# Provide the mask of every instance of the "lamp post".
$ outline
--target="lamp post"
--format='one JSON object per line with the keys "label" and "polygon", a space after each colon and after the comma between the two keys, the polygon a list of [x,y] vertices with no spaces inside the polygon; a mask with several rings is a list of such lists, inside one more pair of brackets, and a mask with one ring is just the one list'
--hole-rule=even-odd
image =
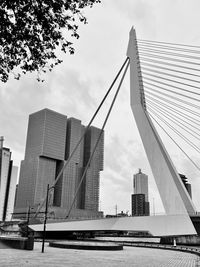
{"label": "lamp post", "polygon": [[46,224],[48,212],[48,205],[49,191],[55,187],[53,186],[49,187],[49,183],[47,186],[46,204],[45,206],[44,221],[43,232],[42,247],[42,253],[44,253],[45,235],[46,235]]}
{"label": "lamp post", "polygon": [[27,219],[27,237],[29,237],[29,228],[30,214],[31,208],[29,204],[28,208]]}

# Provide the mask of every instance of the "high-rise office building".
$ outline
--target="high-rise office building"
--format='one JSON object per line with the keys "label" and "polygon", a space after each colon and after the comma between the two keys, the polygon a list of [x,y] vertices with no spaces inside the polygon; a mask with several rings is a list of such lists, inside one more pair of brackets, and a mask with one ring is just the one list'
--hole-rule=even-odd
{"label": "high-rise office building", "polygon": [[145,201],[148,201],[148,176],[140,171],[142,170],[140,168],[138,172],[138,173],[134,175],[133,182],[133,186],[134,194],[144,194],[145,196]]}
{"label": "high-rise office building", "polygon": [[3,137],[1,137],[0,140],[0,221],[5,221],[11,220],[14,207],[15,192],[17,180],[17,174],[18,168],[15,166],[13,166],[13,162],[11,159],[11,152],[9,148],[7,148],[3,147]]}
{"label": "high-rise office building", "polygon": [[[100,173],[103,169],[103,139],[101,139],[98,146],[95,151],[93,157],[94,160],[90,162],[90,167],[87,173],[84,186],[83,192],[85,193],[84,200],[84,204],[86,209],[93,210],[98,210],[99,190],[99,177]],[[96,141],[98,138],[101,130],[94,127],[90,127],[90,128],[86,136],[84,147],[85,154],[84,155],[84,160],[83,164],[85,168],[95,147]]]}
{"label": "high-rise office building", "polygon": [[[15,208],[15,216],[24,216],[28,206],[37,208],[44,200],[46,196],[47,184],[52,185],[77,144],[85,131],[85,126],[82,125],[80,120],[73,118],[68,118],[64,115],[48,109],[44,109],[29,116],[29,120],[26,144],[25,157],[21,164],[20,175]],[[104,136],[101,137],[82,183],[80,187],[79,184],[89,158],[100,133],[100,129],[91,126],[87,131],[83,139],[76,150],[56,184],[50,199],[50,210],[54,217],[64,217],[74,201],[72,216],[81,217],[96,217],[103,215],[98,212],[99,194],[99,179],[100,173],[103,169],[103,142]]]}
{"label": "high-rise office building", "polygon": [[134,175],[133,182],[134,195],[133,193],[131,197],[132,211],[132,216],[147,216],[150,214],[148,196],[148,176],[140,171],[142,170],[140,168],[138,173]]}
{"label": "high-rise office building", "polygon": [[191,185],[192,184],[188,183],[188,179],[185,175],[181,174],[179,174],[180,177],[189,195],[192,200],[192,192]]}
{"label": "high-rise office building", "polygon": [[132,216],[141,216],[145,214],[145,195],[143,194],[132,194],[131,201],[132,199]]}
{"label": "high-rise office building", "polygon": [[47,184],[51,185],[54,181],[59,162],[64,160],[65,154],[65,145],[67,117],[58,113],[48,110],[43,110],[30,115],[29,120],[27,135],[25,154],[25,158],[21,163],[20,174],[16,202],[15,213],[17,209],[23,213],[27,208],[29,206],[37,206],[44,201],[46,194]]}

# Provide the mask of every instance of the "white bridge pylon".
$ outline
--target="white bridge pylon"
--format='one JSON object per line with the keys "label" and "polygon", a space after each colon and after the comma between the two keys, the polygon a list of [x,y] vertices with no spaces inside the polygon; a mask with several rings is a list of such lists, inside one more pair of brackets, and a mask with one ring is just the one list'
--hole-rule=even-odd
{"label": "white bridge pylon", "polygon": [[[190,215],[194,215],[195,209],[191,200],[168,154],[164,147],[160,138],[146,110],[142,79],[141,75],[139,58],[137,48],[137,44],[135,30],[132,28],[130,32],[130,37],[127,54],[130,61],[130,78],[131,100],[131,105],[136,122],[149,162],[159,191],[166,213],[166,215],[152,216],[124,217],[75,221],[68,220],[64,222],[47,223],[46,232],[64,232],[111,231],[147,231],[154,236],[163,236],[196,235],[197,233],[189,216]],[[35,231],[43,233],[44,224],[38,224],[28,226]]]}
{"label": "white bridge pylon", "polygon": [[133,27],[130,32],[129,42],[128,46],[127,55],[130,60],[130,84],[131,106],[136,123],[140,134],[147,157],[163,204],[165,211],[167,215],[175,215],[182,214],[195,215],[195,209],[191,199],[180,178],[156,130],[146,110],[145,98],[144,94],[141,70],[139,56],[137,47],[137,43],[136,34]]}

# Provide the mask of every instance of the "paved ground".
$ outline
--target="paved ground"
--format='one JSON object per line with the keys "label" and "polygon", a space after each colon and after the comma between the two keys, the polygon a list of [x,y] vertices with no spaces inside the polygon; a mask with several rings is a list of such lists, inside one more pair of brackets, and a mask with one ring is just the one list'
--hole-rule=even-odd
{"label": "paved ground", "polygon": [[41,254],[41,243],[35,243],[35,248],[33,251],[29,251],[9,249],[0,249],[0,267],[10,267],[14,266],[17,267],[32,266],[39,267],[43,266],[47,267],[61,267],[65,266],[76,267],[82,266],[91,267],[127,267],[131,266],[154,267],[191,267],[200,266],[200,258],[194,254],[172,251],[146,248],[124,247],[124,250],[120,251],[94,251],[78,250],[54,248],[53,247],[45,246],[45,252]]}

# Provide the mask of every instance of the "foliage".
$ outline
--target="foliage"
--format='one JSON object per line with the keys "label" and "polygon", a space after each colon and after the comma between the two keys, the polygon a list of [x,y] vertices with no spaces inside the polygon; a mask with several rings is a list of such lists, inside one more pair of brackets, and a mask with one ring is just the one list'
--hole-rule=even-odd
{"label": "foliage", "polygon": [[9,78],[9,75],[12,73],[16,79],[19,79],[22,73],[37,71],[38,75],[38,80],[40,80],[40,73],[44,72],[48,69],[51,71],[54,66],[62,62],[56,55],[56,48],[58,48],[64,52],[69,51],[70,55],[74,53],[73,45],[71,41],[71,37],[79,38],[77,22],[80,21],[87,24],[87,18],[82,14],[81,10],[86,7],[91,7],[96,3],[100,3],[100,0],[1,0],[0,5],[0,80],[6,83]]}

